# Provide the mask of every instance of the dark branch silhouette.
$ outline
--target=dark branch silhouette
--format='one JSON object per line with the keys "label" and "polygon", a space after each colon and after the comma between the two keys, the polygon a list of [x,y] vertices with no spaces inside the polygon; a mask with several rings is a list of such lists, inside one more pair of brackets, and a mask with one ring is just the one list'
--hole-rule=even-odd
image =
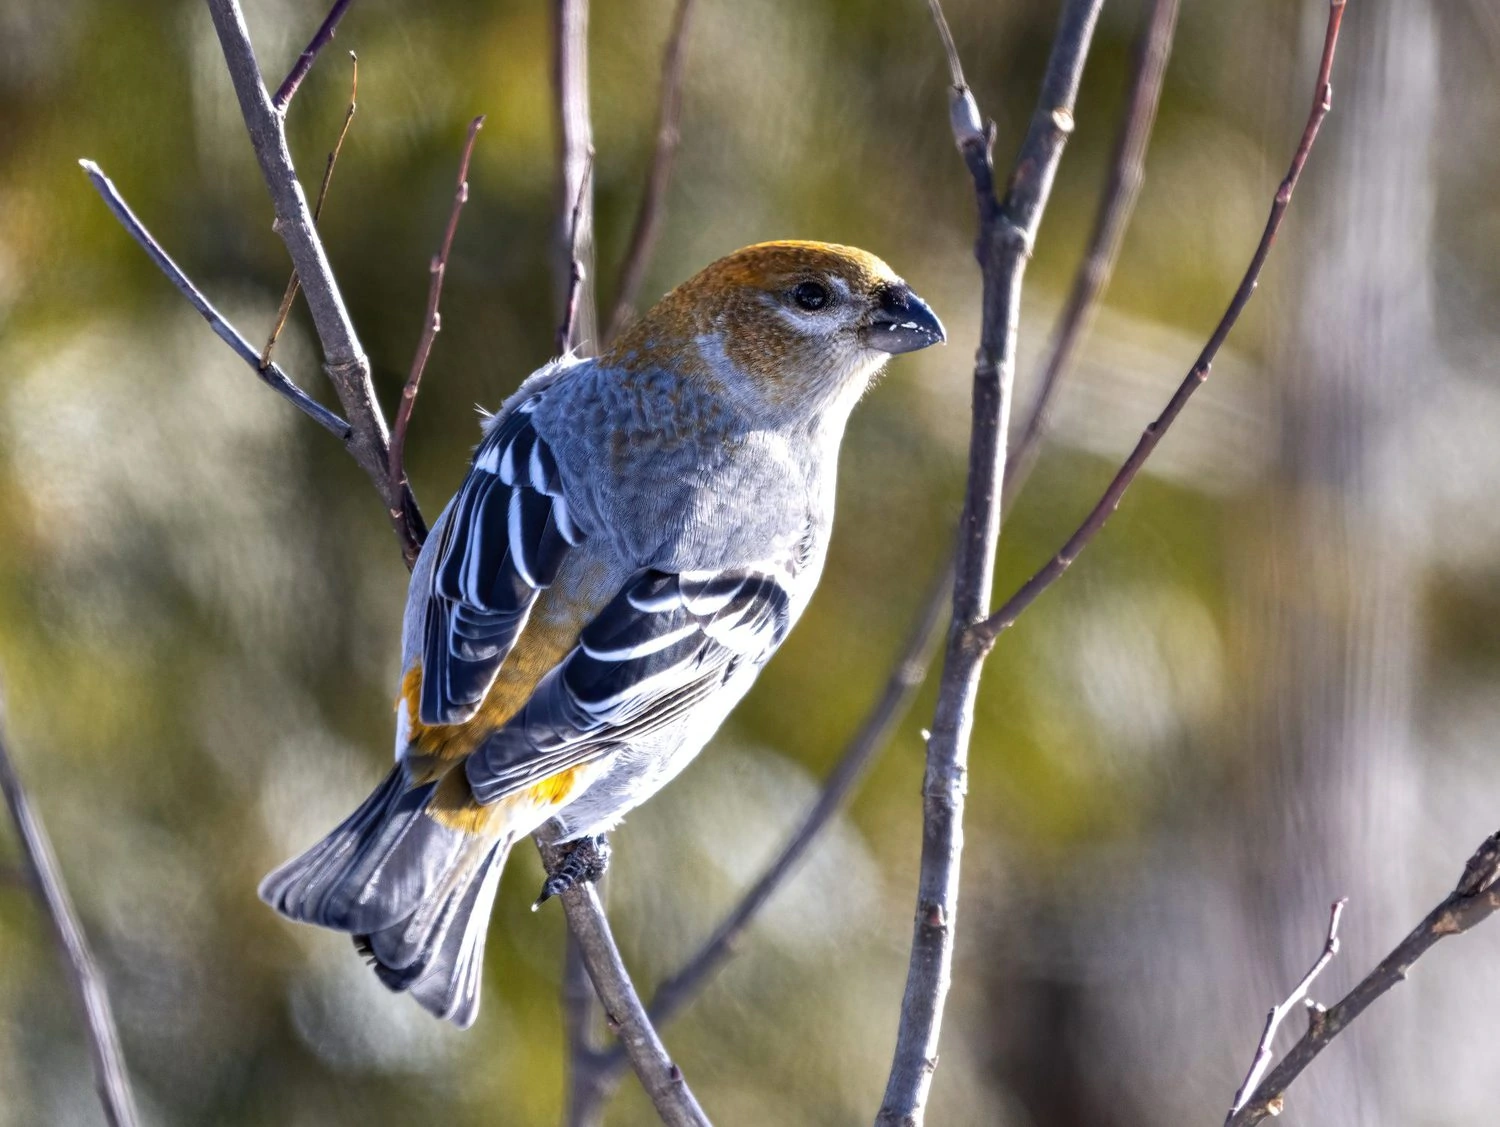
{"label": "dark branch silhouette", "polygon": [[328,14],[275,93],[272,104],[278,113],[284,114],[288,105],[312,67],[320,51],[334,38],[338,24],[342,19],[353,0],[336,0]]}

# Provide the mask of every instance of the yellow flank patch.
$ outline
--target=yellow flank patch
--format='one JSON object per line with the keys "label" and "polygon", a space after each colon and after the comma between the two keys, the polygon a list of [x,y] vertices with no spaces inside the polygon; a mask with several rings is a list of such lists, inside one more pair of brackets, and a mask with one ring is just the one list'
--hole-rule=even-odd
{"label": "yellow flank patch", "polygon": [[467,776],[461,765],[454,765],[442,778],[428,806],[428,814],[442,825],[466,833],[479,835],[498,834],[506,825],[513,814],[525,807],[532,815],[564,805],[591,773],[591,767],[583,765],[571,767],[545,778],[527,789],[487,806],[479,804],[474,798]]}
{"label": "yellow flank patch", "polygon": [[541,594],[514,648],[506,657],[487,696],[470,719],[455,725],[426,725],[418,717],[422,671],[420,663],[414,663],[403,678],[397,709],[406,711],[407,743],[405,758],[413,780],[419,783],[442,775],[448,766],[468,756],[493,732],[504,726],[527,702],[540,680],[574,648],[582,624],[598,609],[592,606],[571,606],[558,594],[556,585]]}
{"label": "yellow flank patch", "polygon": [[[506,657],[489,692],[473,716],[462,724],[424,725],[418,718],[422,671],[418,661],[404,674],[396,709],[401,713],[407,741],[403,758],[414,785],[441,779],[428,809],[432,817],[446,826],[473,834],[498,834],[518,808],[545,809],[563,804],[591,774],[591,767],[568,768],[517,794],[485,807],[475,801],[462,764],[491,734],[504,726],[527,702],[541,679],[575,647],[579,632],[610,596],[607,575],[579,558],[564,564],[565,575],[539,596],[514,648]],[[568,598],[563,591],[584,592],[581,597]]]}

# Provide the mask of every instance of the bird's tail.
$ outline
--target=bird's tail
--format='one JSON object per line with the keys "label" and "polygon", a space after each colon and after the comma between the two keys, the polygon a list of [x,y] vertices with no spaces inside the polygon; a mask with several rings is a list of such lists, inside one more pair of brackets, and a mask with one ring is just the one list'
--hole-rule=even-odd
{"label": "bird's tail", "polygon": [[502,867],[515,836],[507,829],[473,832],[440,822],[429,809],[437,782],[410,788],[399,764],[362,805],[319,844],[266,876],[259,889],[261,899],[290,919],[349,932],[384,984],[395,991],[408,991],[424,1008],[464,1029],[471,1025],[478,1014],[483,946]]}

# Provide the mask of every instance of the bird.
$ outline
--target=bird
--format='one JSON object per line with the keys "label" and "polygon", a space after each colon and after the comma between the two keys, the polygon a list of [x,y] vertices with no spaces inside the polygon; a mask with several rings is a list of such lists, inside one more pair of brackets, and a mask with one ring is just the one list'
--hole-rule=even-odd
{"label": "bird", "polygon": [[721,258],[672,290],[596,358],[565,355],[537,370],[485,422],[466,477],[427,537],[412,571],[404,617],[393,770],[356,811],[321,841],[264,878],[261,899],[287,918],[349,933],[383,984],[463,1029],[479,1012],[483,948],[502,868],[513,844],[550,821],[567,857],[543,886],[543,898],[600,875],[608,860],[607,833],[687,766],[735,707],[806,608],[824,567],[833,517],[838,454],[848,417],[889,357],[946,341],[938,316],[884,261],[860,249],[808,240],[751,245]]}

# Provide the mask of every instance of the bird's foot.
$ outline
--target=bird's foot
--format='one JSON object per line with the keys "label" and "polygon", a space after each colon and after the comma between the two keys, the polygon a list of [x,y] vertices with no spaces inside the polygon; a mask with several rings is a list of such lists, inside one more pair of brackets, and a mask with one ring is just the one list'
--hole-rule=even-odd
{"label": "bird's foot", "polygon": [[562,854],[560,861],[544,883],[540,894],[533,906],[533,911],[537,910],[544,902],[569,890],[582,883],[597,882],[607,870],[612,851],[605,835],[582,838],[557,847]]}

